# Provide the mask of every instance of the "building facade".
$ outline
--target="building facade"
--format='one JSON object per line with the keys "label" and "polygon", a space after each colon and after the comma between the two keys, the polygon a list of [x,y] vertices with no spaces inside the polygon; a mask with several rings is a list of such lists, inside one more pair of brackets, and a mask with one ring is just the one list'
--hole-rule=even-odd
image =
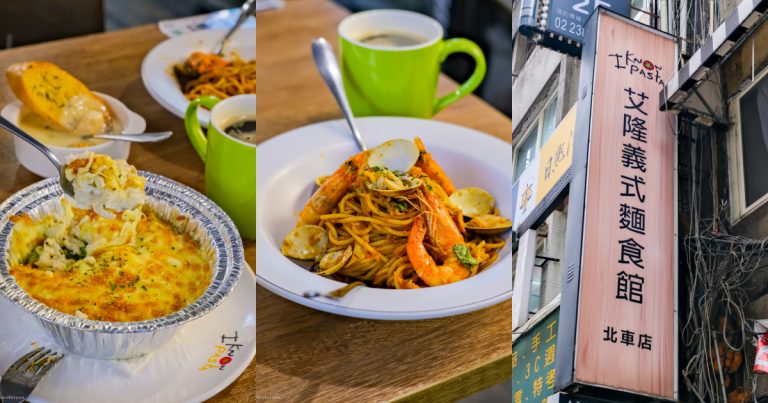
{"label": "building facade", "polygon": [[[768,1],[752,0],[630,0],[624,15],[633,21],[672,36],[676,44],[675,66],[662,72],[663,84],[656,107],[668,114],[676,145],[676,267],[675,308],[676,367],[675,394],[681,401],[768,401],[768,377],[754,367],[756,357],[760,358],[759,339],[768,329],[768,200],[768,90]],[[513,402],[579,399],[583,400],[636,401],[648,398],[616,388],[584,384],[558,385],[558,376],[557,331],[561,323],[576,320],[563,315],[574,310],[560,309],[564,285],[574,273],[563,267],[570,198],[567,172],[555,198],[550,190],[543,209],[537,203],[516,235],[513,306]],[[512,114],[515,188],[518,210],[526,193],[521,184],[527,168],[540,163],[550,138],[572,122],[563,120],[585,94],[578,82],[583,61],[570,43],[561,47],[569,39],[552,35],[552,17],[562,2],[575,9],[581,1],[517,0],[513,2]],[[603,6],[625,8],[623,2],[601,1]],[[622,356],[617,356],[614,371],[622,371]]]}

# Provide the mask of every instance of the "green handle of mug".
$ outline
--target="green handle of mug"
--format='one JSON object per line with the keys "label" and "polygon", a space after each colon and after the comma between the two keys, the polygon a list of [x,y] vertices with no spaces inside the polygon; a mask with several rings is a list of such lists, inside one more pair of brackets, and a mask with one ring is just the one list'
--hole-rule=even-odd
{"label": "green handle of mug", "polygon": [[189,139],[197,153],[204,162],[206,160],[207,146],[207,137],[202,128],[199,122],[197,111],[200,104],[210,110],[221,100],[214,96],[203,96],[190,102],[190,103],[185,112],[184,121],[186,131]]}
{"label": "green handle of mug", "polygon": [[450,54],[457,53],[465,53],[471,56],[475,62],[475,68],[469,79],[462,84],[454,91],[436,100],[433,111],[433,115],[437,113],[444,108],[471,93],[481,84],[486,72],[486,62],[482,51],[478,45],[468,39],[462,38],[455,38],[444,41],[440,56],[441,64]]}

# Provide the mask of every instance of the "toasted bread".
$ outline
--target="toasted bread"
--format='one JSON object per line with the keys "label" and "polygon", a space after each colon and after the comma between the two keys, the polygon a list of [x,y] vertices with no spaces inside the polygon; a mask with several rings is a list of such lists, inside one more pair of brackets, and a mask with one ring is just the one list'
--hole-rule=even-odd
{"label": "toasted bread", "polygon": [[6,69],[6,77],[13,92],[22,103],[36,114],[44,118],[53,124],[63,129],[83,134],[95,134],[105,132],[111,125],[111,116],[106,103],[91,92],[82,82],[54,64],[42,61],[31,61],[13,64]]}

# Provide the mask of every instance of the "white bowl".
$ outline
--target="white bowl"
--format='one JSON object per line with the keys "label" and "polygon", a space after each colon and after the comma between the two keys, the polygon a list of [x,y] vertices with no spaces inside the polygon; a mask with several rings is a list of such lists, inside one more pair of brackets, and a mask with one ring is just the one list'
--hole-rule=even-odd
{"label": "white bowl", "polygon": [[[16,157],[23,166],[32,172],[43,177],[53,177],[59,175],[49,160],[40,152],[24,140],[14,136],[14,146]],[[72,154],[80,154],[87,151],[92,151],[99,154],[108,155],[114,159],[127,159],[130,152],[130,142],[109,140],[103,143],[88,147],[79,147],[75,148],[46,145],[56,156],[60,161],[65,162],[67,157]],[[146,122],[143,117],[131,111],[120,101],[106,94],[93,92],[107,102],[115,118],[123,123],[123,133],[135,134],[144,132],[146,128]],[[0,115],[18,126],[21,102],[16,101],[7,105],[0,111]]]}
{"label": "white bowl", "polygon": [[[215,30],[203,30],[168,39],[159,44],[149,51],[142,62],[141,75],[145,87],[152,97],[163,107],[175,115],[183,119],[187,108],[190,102],[183,93],[173,73],[169,72],[175,64],[182,63],[195,51],[210,52],[218,40],[225,35],[227,29],[219,29]],[[252,60],[256,58],[256,39],[255,28],[237,30],[227,41],[226,53],[235,52],[244,60]],[[210,117],[210,112],[203,108],[198,108],[198,117],[201,124],[207,127]]]}
{"label": "white bowl", "polygon": [[[346,158],[359,152],[343,120],[334,120],[301,127],[272,138],[257,145],[257,236],[257,282],[272,292],[297,303],[316,309],[337,314],[368,319],[401,320],[428,319],[462,314],[490,306],[512,298],[512,248],[510,235],[506,236],[507,244],[499,253],[497,261],[477,275],[451,284],[417,289],[385,289],[369,287],[357,287],[340,300],[304,297],[305,293],[327,293],[346,285],[309,271],[295,263],[281,253],[282,238],[295,226],[297,215],[311,195],[316,177],[334,171]],[[475,130],[438,121],[395,117],[355,118],[367,144],[372,147],[397,137],[408,139],[419,136],[457,188],[480,187],[492,193],[502,216],[512,217],[514,212],[511,175],[512,149],[510,144]]]}

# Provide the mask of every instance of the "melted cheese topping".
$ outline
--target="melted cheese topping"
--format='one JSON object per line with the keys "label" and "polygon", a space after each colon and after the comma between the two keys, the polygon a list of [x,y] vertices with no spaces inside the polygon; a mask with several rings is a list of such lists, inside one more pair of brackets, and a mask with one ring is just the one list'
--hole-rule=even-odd
{"label": "melted cheese topping", "polygon": [[10,273],[28,294],[45,305],[62,312],[84,318],[114,322],[140,321],[161,317],[179,310],[195,301],[209,285],[211,280],[211,264],[201,251],[199,245],[187,234],[180,233],[169,223],[162,220],[146,207],[118,212],[113,219],[104,217],[92,211],[75,208],[62,198],[61,210],[35,222],[27,215],[12,217],[15,223],[11,236]]}
{"label": "melted cheese topping", "polygon": [[84,93],[75,95],[68,99],[64,107],[61,108],[60,120],[62,125],[66,128],[75,133],[82,134],[100,134],[110,132],[111,116],[106,106],[102,101],[91,94]]}
{"label": "melted cheese topping", "polygon": [[75,205],[80,208],[91,208],[99,214],[108,218],[114,218],[114,212],[132,209],[145,202],[146,197],[144,192],[145,178],[138,175],[136,168],[129,164],[124,160],[113,160],[108,156],[87,152],[82,154],[69,157],[65,172],[66,179],[72,181],[74,190]]}

